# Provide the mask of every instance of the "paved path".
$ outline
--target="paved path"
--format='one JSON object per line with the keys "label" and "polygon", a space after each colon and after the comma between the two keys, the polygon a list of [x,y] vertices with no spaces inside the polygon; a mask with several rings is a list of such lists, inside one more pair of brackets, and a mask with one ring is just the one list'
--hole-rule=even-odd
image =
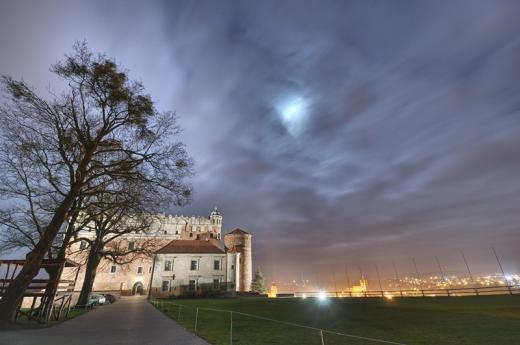
{"label": "paved path", "polygon": [[141,345],[209,345],[208,343],[197,337],[180,326],[174,321],[168,318],[158,311],[143,298],[139,297],[121,298],[116,304],[99,307],[85,314],[52,327],[41,329],[8,331],[0,332],[0,345],[98,345],[105,344],[116,345],[120,344]]}

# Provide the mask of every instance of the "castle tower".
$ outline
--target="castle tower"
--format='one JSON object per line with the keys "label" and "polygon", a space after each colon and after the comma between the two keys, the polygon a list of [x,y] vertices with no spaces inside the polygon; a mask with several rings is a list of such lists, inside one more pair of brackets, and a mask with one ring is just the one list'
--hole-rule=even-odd
{"label": "castle tower", "polygon": [[240,253],[239,282],[239,291],[242,292],[251,291],[252,277],[252,235],[244,230],[238,228],[224,235],[224,241],[226,248]]}
{"label": "castle tower", "polygon": [[215,237],[216,239],[220,240],[221,238],[222,216],[222,215],[218,210],[216,206],[215,206],[209,217],[211,224],[211,231]]}

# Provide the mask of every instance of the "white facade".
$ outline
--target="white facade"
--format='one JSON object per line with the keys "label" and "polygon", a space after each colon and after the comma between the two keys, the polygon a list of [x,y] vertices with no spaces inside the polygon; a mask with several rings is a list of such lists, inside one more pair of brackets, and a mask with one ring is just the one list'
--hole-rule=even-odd
{"label": "white facade", "polygon": [[153,295],[180,295],[189,292],[196,292],[205,289],[215,290],[238,291],[239,286],[237,285],[240,268],[239,253],[176,253],[174,254],[157,254],[155,260],[155,265],[153,270],[152,291]]}
{"label": "white facade", "polygon": [[[142,232],[138,234],[131,233],[121,236],[124,238],[133,238],[152,237],[161,240],[196,239],[204,235],[208,235],[207,237],[213,238],[221,240],[222,216],[215,206],[213,210],[208,217],[200,216],[184,216],[159,214],[155,216],[155,220],[148,231]],[[89,238],[96,235],[89,229],[84,229],[79,232],[78,237],[85,237]]]}

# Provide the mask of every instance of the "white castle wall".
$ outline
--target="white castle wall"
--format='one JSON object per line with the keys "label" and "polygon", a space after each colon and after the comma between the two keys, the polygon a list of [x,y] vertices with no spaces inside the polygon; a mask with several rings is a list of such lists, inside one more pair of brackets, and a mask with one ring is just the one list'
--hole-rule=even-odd
{"label": "white castle wall", "polygon": [[[158,254],[156,260],[152,284],[152,291],[153,295],[177,295],[181,293],[181,286],[187,286],[190,280],[195,280],[197,286],[204,284],[212,284],[214,279],[218,279],[220,283],[233,283],[236,287],[236,275],[238,260],[240,254],[236,253],[225,253],[221,254]],[[198,265],[196,270],[190,270],[191,260],[196,260]],[[165,270],[165,261],[172,261],[172,266],[170,271]],[[163,282],[168,282],[169,287],[168,291],[162,291],[162,286]],[[218,270],[214,270],[214,260],[220,261],[220,266]]]}

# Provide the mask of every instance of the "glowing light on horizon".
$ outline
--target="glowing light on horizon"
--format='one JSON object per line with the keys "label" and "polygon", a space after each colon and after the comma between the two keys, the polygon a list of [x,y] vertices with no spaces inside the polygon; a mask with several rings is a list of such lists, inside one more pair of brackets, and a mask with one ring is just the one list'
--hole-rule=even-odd
{"label": "glowing light on horizon", "polygon": [[318,300],[321,301],[325,301],[327,299],[327,295],[326,292],[322,291],[320,291],[318,295]]}

